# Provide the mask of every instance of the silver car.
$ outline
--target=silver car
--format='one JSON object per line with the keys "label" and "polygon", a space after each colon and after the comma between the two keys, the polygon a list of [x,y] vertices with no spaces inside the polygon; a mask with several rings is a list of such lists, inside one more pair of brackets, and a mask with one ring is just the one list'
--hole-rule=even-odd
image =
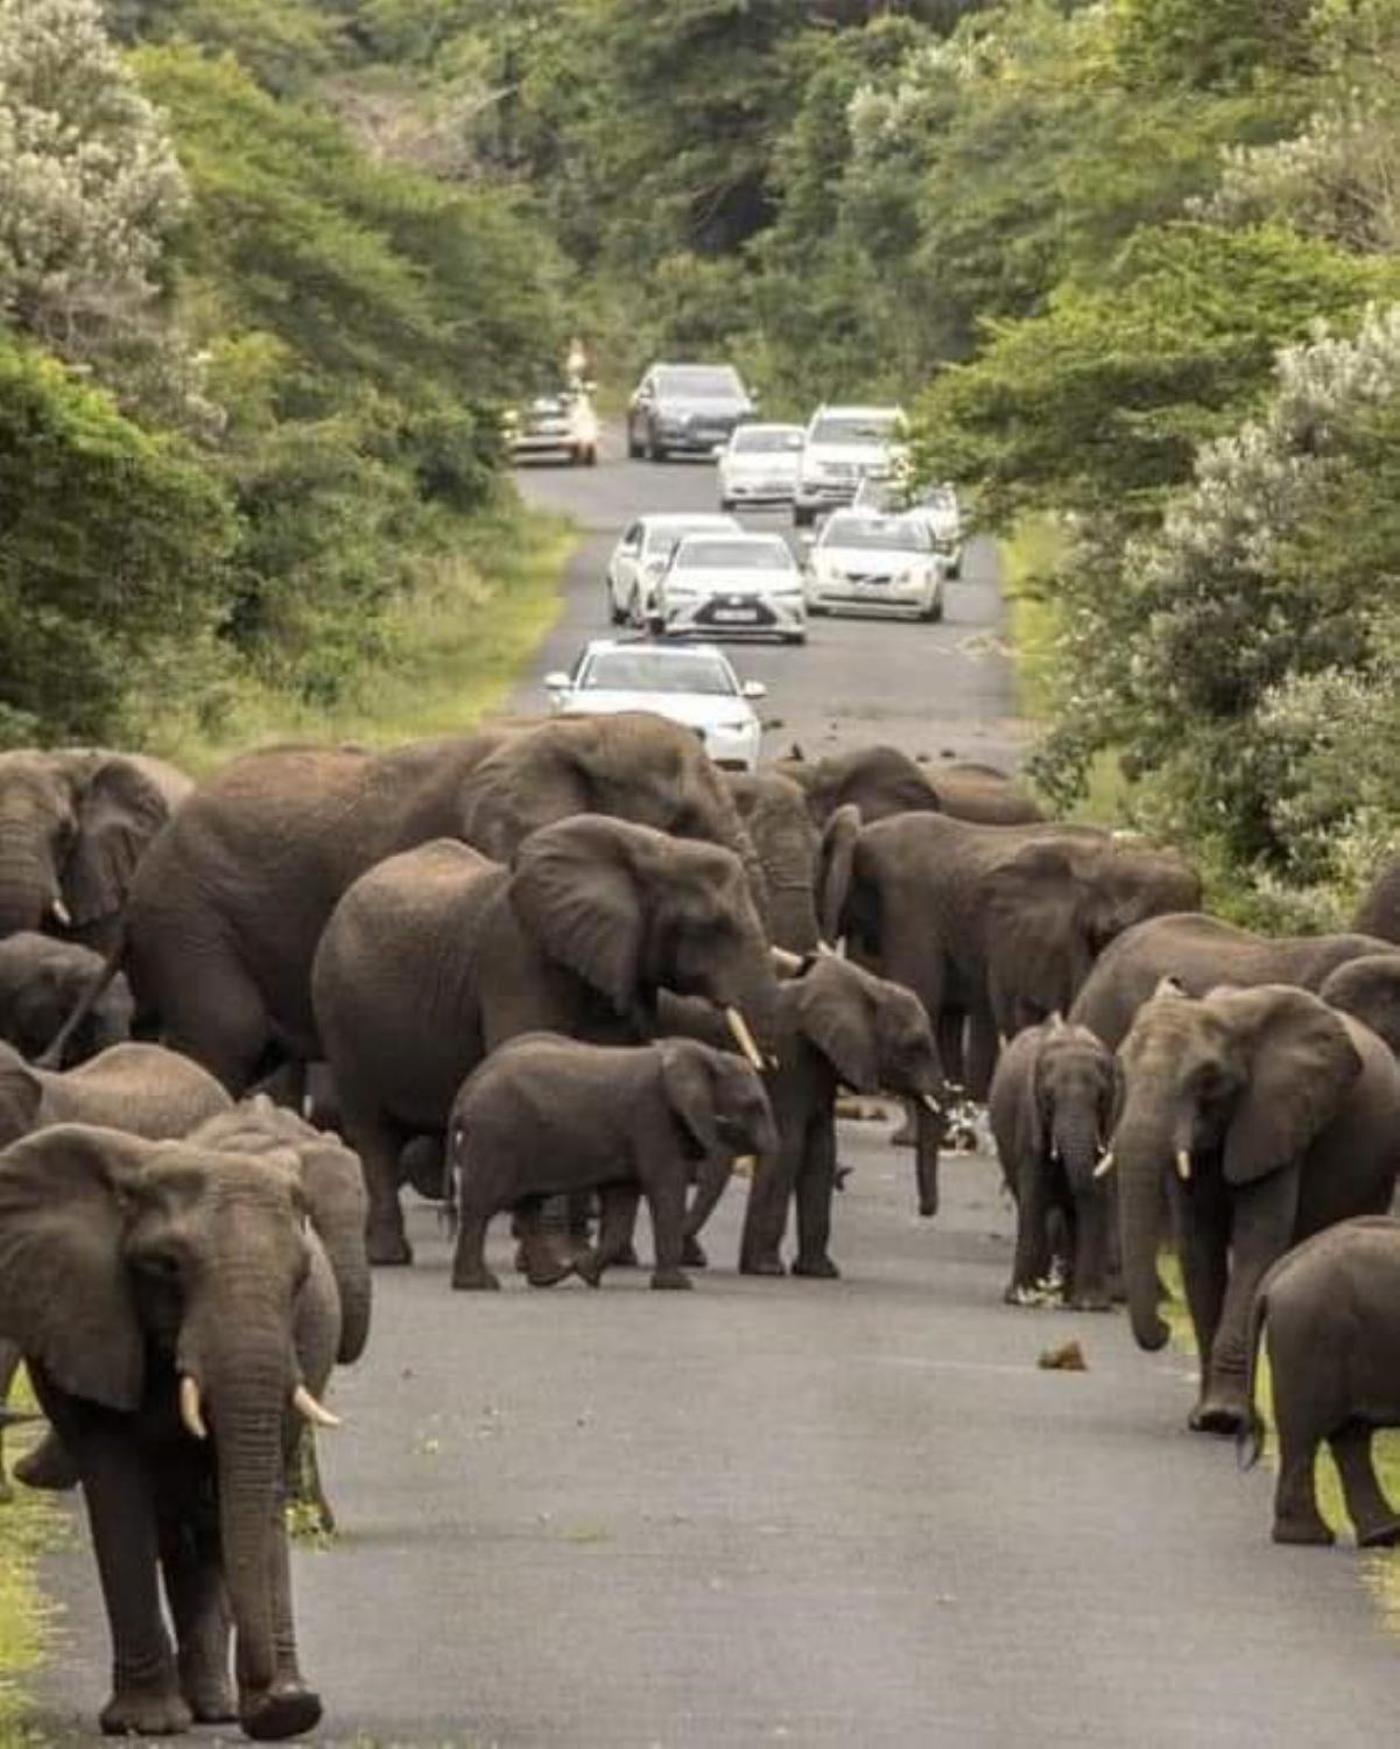
{"label": "silver car", "polygon": [[852,510],[833,512],[810,551],[806,581],[806,602],[812,614],[832,613],[847,609],[935,621],[942,619],[944,566],[924,520],[916,515],[884,515],[870,511]]}
{"label": "silver car", "polygon": [[677,512],[639,516],[624,529],[609,559],[606,578],[607,612],[612,625],[630,624],[641,629],[650,615],[656,583],[680,540],[687,534],[702,532],[742,532],[740,525],[732,515],[698,512]]}
{"label": "silver car", "polygon": [[748,423],[737,428],[718,460],[718,491],[721,510],[728,511],[740,505],[790,504],[795,492],[805,433],[800,425]]}
{"label": "silver car", "polygon": [[764,636],[795,644],[806,642],[806,617],[802,575],[785,540],[775,534],[694,534],[682,540],[658,583],[652,617],[653,629],[666,634],[703,633],[712,636]]}

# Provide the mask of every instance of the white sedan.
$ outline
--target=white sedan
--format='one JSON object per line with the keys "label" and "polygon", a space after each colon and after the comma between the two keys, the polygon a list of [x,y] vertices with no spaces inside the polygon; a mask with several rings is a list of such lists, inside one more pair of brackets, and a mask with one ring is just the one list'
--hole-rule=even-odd
{"label": "white sedan", "polygon": [[668,645],[596,639],[585,646],[571,673],[553,672],[544,680],[555,713],[608,713],[632,710],[649,710],[695,730],[713,761],[726,769],[750,771],[757,767],[763,726],[752,705],[767,694],[760,682],[741,683],[724,653],[711,645]]}
{"label": "white sedan", "polygon": [[718,460],[718,492],[721,511],[729,511],[742,504],[763,505],[791,503],[795,492],[804,441],[804,428],[798,425],[749,423],[737,427]]}
{"label": "white sedan", "polygon": [[803,577],[785,540],[776,534],[691,534],[680,542],[656,585],[650,622],[654,630],[667,634],[703,633],[712,636],[763,636],[794,644],[805,643],[807,635]]}
{"label": "white sedan", "polygon": [[936,550],[926,521],[918,515],[889,515],[853,510],[833,513],[810,551],[806,581],[807,610],[815,615],[849,609],[880,614],[897,614],[933,621],[943,618],[944,562]]}
{"label": "white sedan", "polygon": [[632,624],[639,629],[646,624],[652,605],[656,583],[680,540],[687,534],[699,532],[742,532],[740,525],[732,515],[697,512],[677,512],[639,516],[625,528],[609,558],[606,577],[607,612],[612,625]]}

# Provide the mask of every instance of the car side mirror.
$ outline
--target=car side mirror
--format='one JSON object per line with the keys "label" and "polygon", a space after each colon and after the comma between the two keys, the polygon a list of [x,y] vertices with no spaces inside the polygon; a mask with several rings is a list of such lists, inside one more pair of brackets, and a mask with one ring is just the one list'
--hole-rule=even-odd
{"label": "car side mirror", "polygon": [[766,698],[768,689],[762,681],[743,681],[741,688],[741,694],[747,700],[756,702]]}
{"label": "car side mirror", "polygon": [[555,671],[546,675],[543,683],[546,690],[553,692],[568,691],[572,685],[571,677],[563,671]]}

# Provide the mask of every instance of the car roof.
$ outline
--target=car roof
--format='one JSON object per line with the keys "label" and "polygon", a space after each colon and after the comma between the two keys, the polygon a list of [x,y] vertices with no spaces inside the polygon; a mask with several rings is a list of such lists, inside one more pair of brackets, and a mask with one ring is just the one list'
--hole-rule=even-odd
{"label": "car roof", "polygon": [[720,647],[712,643],[659,643],[648,637],[639,635],[631,638],[609,638],[589,640],[585,645],[582,654],[589,656],[616,651],[633,651],[647,649],[666,656],[684,659],[699,656],[717,658],[728,665],[728,657]]}
{"label": "car roof", "polygon": [[[781,534],[769,532],[758,532],[740,528],[737,532],[733,531],[718,531],[725,534],[726,544],[731,545],[737,544],[769,547],[780,546],[786,551],[790,552],[787,542]],[[707,539],[712,531],[705,530],[686,537],[680,544],[682,549],[693,541]]]}
{"label": "car roof", "polygon": [[922,532],[924,528],[924,519],[916,513],[904,512],[884,512],[858,506],[834,510],[821,533],[823,538],[835,539],[834,531],[839,529],[841,524],[848,521],[857,521],[863,524],[873,524],[883,527],[906,527],[916,532]]}
{"label": "car roof", "polygon": [[802,424],[794,422],[774,421],[769,422],[747,421],[735,427],[735,435],[763,432],[802,432],[805,428]]}
{"label": "car roof", "polygon": [[904,409],[897,404],[822,404],[813,415],[811,423],[820,418],[828,416],[852,416],[856,417],[879,416],[904,416]]}
{"label": "car roof", "polygon": [[736,518],[727,513],[703,512],[671,512],[667,513],[644,513],[635,519],[649,527],[689,526],[698,528],[742,531]]}

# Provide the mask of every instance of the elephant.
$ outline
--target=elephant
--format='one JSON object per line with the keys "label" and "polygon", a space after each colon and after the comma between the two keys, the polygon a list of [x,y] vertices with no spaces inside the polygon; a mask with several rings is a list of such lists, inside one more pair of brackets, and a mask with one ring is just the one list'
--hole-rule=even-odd
{"label": "elephant", "polygon": [[724,773],[724,779],[753,845],[764,876],[768,903],[767,920],[772,941],[779,947],[800,956],[816,950],[820,940],[816,903],[816,878],[821,836],[813,823],[801,787],[772,770],[753,773]]}
{"label": "elephant", "polygon": [[[113,1688],[100,1720],[104,1733],[165,1735],[234,1719],[256,1740],[283,1738],[314,1728],[323,1709],[298,1669],[282,1505],[287,1461],[301,1419],[334,1420],[318,1401],[341,1342],[341,1312],[333,1263],[315,1227],[316,1209],[291,1148],[232,1151],[200,1136],[158,1143],[95,1126],[60,1124],[25,1137],[0,1153],[0,1334],[20,1344],[42,1407],[80,1476],[113,1647]],[[236,1632],[236,1695],[227,1669],[230,1622]],[[161,1613],[161,1579],[175,1628],[174,1647]]]}
{"label": "elephant", "polygon": [[455,1289],[495,1289],[500,1283],[482,1256],[487,1224],[496,1212],[511,1205],[524,1217],[527,1275],[538,1286],[559,1279],[549,1258],[542,1273],[536,1268],[537,1219],[544,1198],[595,1189],[601,1194],[601,1220],[597,1244],[573,1264],[579,1276],[596,1288],[605,1269],[629,1247],[639,1196],[645,1195],[651,1215],[655,1248],[654,1289],[687,1289],[694,1285],[683,1264],[687,1184],[696,1175],[702,1196],[711,1180],[723,1186],[735,1154],[773,1155],[779,1142],[762,1081],[748,1062],[693,1040],[670,1038],[649,1044],[609,1048],[543,1032],[518,1035],[494,1051],[468,1076],[453,1105],[448,1126],[448,1153],[458,1230],[451,1282]]}
{"label": "elephant", "polygon": [[1259,1355],[1266,1332],[1280,1462],[1271,1539],[1280,1544],[1331,1545],[1336,1537],[1319,1512],[1315,1484],[1315,1460],[1323,1440],[1331,1447],[1359,1548],[1389,1547],[1400,1543],[1400,1512],[1384,1497],[1370,1452],[1375,1429],[1400,1426],[1400,1221],[1380,1218],[1348,1220],[1326,1229],[1285,1254],[1265,1275],[1254,1296],[1247,1333],[1249,1430],[1245,1441],[1247,1461],[1258,1461],[1264,1428],[1255,1408]]}
{"label": "elephant", "polygon": [[[232,1104],[219,1083],[197,1065],[157,1046],[124,1042],[66,1073],[48,1072],[28,1064],[9,1045],[0,1045],[0,1148],[46,1125],[75,1122],[121,1130],[154,1141],[179,1138]],[[21,1358],[15,1345],[0,1338],[0,1406],[6,1400]],[[20,1478],[37,1484],[54,1470],[40,1450],[19,1465]],[[3,1433],[0,1429],[0,1499],[9,1498],[3,1459]]]}
{"label": "elephant", "polygon": [[986,824],[1026,824],[1045,818],[1036,803],[1015,787],[1013,780],[995,767],[971,762],[949,762],[933,766],[915,760],[895,748],[879,745],[826,756],[811,762],[796,757],[776,763],[772,769],[800,785],[806,795],[812,818],[820,830],[840,807],[854,804],[866,824],[906,811],[941,812],[955,818]]}
{"label": "elephant", "polygon": [[1400,855],[1393,855],[1381,870],[1360,905],[1353,926],[1354,931],[1378,937],[1391,944],[1400,943]]}
{"label": "elephant", "polygon": [[1363,955],[1339,966],[1326,977],[1318,993],[1330,1005],[1357,1018],[1386,1043],[1396,1057],[1400,1059],[1400,952],[1393,951],[1382,954]]}
{"label": "elephant", "polygon": [[1017,1239],[1011,1279],[1004,1296],[1008,1305],[1038,1304],[1053,1261],[1052,1221],[1061,1223],[1068,1252],[1063,1294],[1065,1303],[1081,1311],[1109,1309],[1108,1275],[1112,1204],[1108,1185],[1096,1174],[1114,1124],[1119,1082],[1115,1058],[1087,1028],[1069,1025],[1058,1013],[1036,1027],[1021,1030],[1002,1053],[989,1091],[988,1115],[1005,1179],[1017,1206]]}
{"label": "elephant", "polygon": [[1201,1361],[1200,1393],[1189,1423],[1197,1431],[1236,1433],[1247,1420],[1247,1322],[1252,1295],[1269,1268],[1291,1246],[1340,1220],[1387,1211],[1400,1165],[1400,1068],[1376,1035],[1309,992],[1286,984],[1217,989],[1198,999],[1165,984],[1140,1011],[1119,1051],[1125,1090],[1111,1145],[1119,1199],[1122,1262],[1133,1335],[1143,1349],[1160,1349],[1170,1333],[1158,1314],[1157,1249],[1163,1182],[1167,1184],[1190,1315]]}
{"label": "elephant", "polygon": [[441,1134],[460,1083],[483,1056],[522,1031],[554,1031],[604,1044],[644,1042],[654,1034],[657,993],[662,988],[698,995],[729,1012],[754,1061],[761,1063],[755,1038],[769,1039],[776,989],[769,949],[742,866],[732,852],[604,816],[582,815],[536,831],[504,866],[453,840],[439,840],[387,860],[355,882],[334,911],[317,952],[311,981],[318,1028],[338,1090],[346,1132],[364,1164],[370,1203],[369,1254],[380,1265],[412,1261],[398,1199],[399,1153],[416,1134]]}
{"label": "elephant", "polygon": [[[31,1059],[42,1055],[55,1040],[87,989],[102,974],[102,956],[92,949],[39,932],[23,930],[0,939],[0,1037]],[[118,974],[89,1010],[82,1025],[68,1036],[60,1067],[72,1067],[108,1047],[126,1040],[132,1031],[133,1003],[126,979]]]}
{"label": "elephant", "polygon": [[98,749],[18,750],[0,753],[0,937],[24,931],[53,933],[105,951],[115,938],[119,916],[136,870],[151,844],[191,792],[191,781],[171,766],[148,757]]}
{"label": "elephant", "polygon": [[1336,968],[1360,957],[1388,951],[1386,942],[1356,934],[1303,937],[1266,937],[1191,909],[1151,918],[1122,933],[1100,956],[1069,1012],[1070,1020],[1088,1027],[1111,1049],[1116,1049],[1127,1035],[1142,1004],[1149,1000],[1165,976],[1187,994],[1202,995],[1222,982],[1241,987],[1285,982],[1317,993]]}
{"label": "elephant", "polygon": [[392,855],[445,836],[471,842],[487,856],[506,858],[538,826],[586,812],[612,815],[731,849],[745,861],[761,906],[763,878],[731,797],[691,731],[648,712],[506,723],[472,736],[414,743],[381,754],[354,747],[289,747],[243,755],[198,788],[138,871],[130,896],[124,944],[107,965],[126,964],[141,1023],[213,1071],[235,1095],[287,1061],[301,1065],[321,1056],[310,995],[310,970],[318,941],[339,899],[360,875]]}

